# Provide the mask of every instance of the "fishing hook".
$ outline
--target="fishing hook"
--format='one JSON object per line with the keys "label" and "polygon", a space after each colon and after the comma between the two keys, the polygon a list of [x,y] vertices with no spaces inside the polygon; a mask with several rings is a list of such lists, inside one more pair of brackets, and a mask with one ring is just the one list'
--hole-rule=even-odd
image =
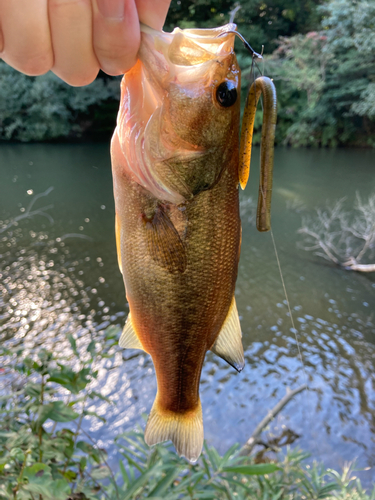
{"label": "fishing hook", "polygon": [[252,54],[253,59],[258,59],[262,60],[263,59],[262,55],[256,52],[250,45],[247,41],[239,32],[233,30],[229,30],[219,34],[218,37],[220,37],[229,33],[233,34],[240,38],[240,39],[243,43],[245,48]]}

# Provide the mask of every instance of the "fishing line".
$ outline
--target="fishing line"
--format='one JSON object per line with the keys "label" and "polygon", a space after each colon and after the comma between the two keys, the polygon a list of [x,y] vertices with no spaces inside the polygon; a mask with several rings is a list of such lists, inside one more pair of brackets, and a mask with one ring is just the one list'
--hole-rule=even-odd
{"label": "fishing line", "polygon": [[[274,249],[276,259],[278,266],[279,272],[284,293],[287,304],[288,310],[290,317],[293,330],[298,350],[298,354],[301,362],[308,390],[309,390],[308,382],[308,378],[301,350],[299,341],[297,335],[297,330],[295,327],[294,319],[292,313],[288,296],[284,279],[282,271],[279,257],[275,240],[273,232],[272,227],[270,229],[270,233]],[[265,196],[263,190],[264,189],[260,189],[263,199],[265,204]],[[261,100],[262,112],[263,110],[263,95]],[[256,81],[254,78],[255,94],[256,92]],[[261,175],[260,167],[259,172]]]}
{"label": "fishing line", "polygon": [[[290,304],[282,271],[278,252],[272,228],[271,226],[270,232],[278,268],[283,289],[287,305],[289,315],[291,320],[292,328],[295,338],[299,357],[304,375],[306,388],[310,392],[309,382],[301,349],[297,334],[299,333],[295,327],[294,320]],[[260,75],[264,76],[264,62],[263,53],[264,47],[262,44],[262,50],[261,54],[256,53],[242,35],[236,31],[229,31],[241,39],[245,47],[252,55],[252,60],[251,69],[249,77],[250,77],[250,83],[252,77],[256,95],[256,87],[255,68],[257,69]],[[263,61],[263,71],[261,71],[256,61],[256,59]],[[265,204],[265,196],[262,188],[260,190]],[[262,111],[264,111],[263,104],[263,95],[261,101]],[[224,33],[219,35],[220,36],[224,35]]]}
{"label": "fishing line", "polygon": [[[307,389],[309,390],[308,382],[308,378],[300,346],[297,335],[297,329],[296,329],[292,313],[288,296],[282,271],[278,253],[275,241],[273,232],[271,227],[270,233],[275,253],[276,259],[278,266],[281,280],[288,309],[289,314],[291,319],[291,322],[297,345],[299,357],[303,368],[304,376],[305,376]],[[263,198],[264,198],[263,190],[262,192]]]}
{"label": "fishing line", "polygon": [[[305,385],[308,392],[310,392],[309,380],[307,374],[303,357],[298,338],[298,332],[295,326],[294,320],[287,291],[283,274],[276,244],[273,232],[272,227],[270,229],[270,233],[272,241],[276,259],[279,271],[281,281],[285,297],[294,335],[297,344],[298,356],[300,360],[305,380]],[[264,189],[260,189],[264,201],[265,203],[265,196],[263,190]],[[314,446],[317,453],[318,451],[316,440],[314,440]],[[305,408],[303,406],[303,411]]]}
{"label": "fishing line", "polygon": [[[295,326],[294,320],[287,291],[283,274],[276,244],[272,228],[271,226],[270,233],[275,255],[279,271],[279,273],[290,318],[294,335],[296,342],[298,352],[298,356],[301,363],[304,376],[305,380],[305,384],[308,392],[310,391],[309,381],[300,345],[298,338],[298,332]],[[257,68],[259,72],[263,75],[260,70],[253,57],[251,72],[253,73],[253,81],[255,93],[256,95],[256,84],[254,64]],[[265,204],[265,195],[263,189],[260,189],[263,199]],[[264,111],[263,104],[263,96],[261,96],[261,103],[262,111]],[[317,449],[316,442],[314,439],[315,448]],[[259,165],[259,174],[261,174],[261,170]],[[264,59],[263,61],[263,73],[264,71]]]}

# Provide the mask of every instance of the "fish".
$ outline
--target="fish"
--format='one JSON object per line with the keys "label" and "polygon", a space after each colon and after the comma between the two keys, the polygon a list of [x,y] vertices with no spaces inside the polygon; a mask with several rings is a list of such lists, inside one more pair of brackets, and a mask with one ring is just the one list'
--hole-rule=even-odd
{"label": "fish", "polygon": [[272,96],[265,108],[263,128],[266,135],[262,155],[261,197],[258,208],[258,228],[263,231],[268,228],[272,179],[273,145],[275,118],[275,98],[270,81],[255,81],[249,94],[241,139],[242,157],[240,161],[240,100],[241,74],[234,50],[236,25],[229,24],[218,28],[208,29],[176,29],[171,33],[157,31],[145,26],[141,26],[141,42],[137,63],[122,78],[120,106],[116,127],[111,144],[111,155],[116,217],[115,226],[118,261],[123,278],[130,311],[119,342],[122,348],[141,349],[150,355],[154,364],[157,382],[157,393],[145,428],[145,442],[151,446],[167,440],[172,440],[178,454],[193,463],[200,457],[204,439],[202,409],[199,394],[199,385],[205,354],[210,350],[240,372],[245,364],[240,323],[234,294],[241,248],[241,225],[239,209],[239,185],[245,187],[249,173],[249,155],[256,104],[260,94]]}

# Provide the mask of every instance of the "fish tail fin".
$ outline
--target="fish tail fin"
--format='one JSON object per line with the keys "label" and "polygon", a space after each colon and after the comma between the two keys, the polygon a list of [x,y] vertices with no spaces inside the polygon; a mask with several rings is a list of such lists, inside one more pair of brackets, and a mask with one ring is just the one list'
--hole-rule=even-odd
{"label": "fish tail fin", "polygon": [[202,411],[200,399],[196,408],[183,413],[178,413],[161,409],[156,398],[150,413],[146,427],[145,434],[145,442],[150,446],[169,440],[172,441],[179,456],[183,456],[193,463],[197,461],[202,451],[204,437]]}

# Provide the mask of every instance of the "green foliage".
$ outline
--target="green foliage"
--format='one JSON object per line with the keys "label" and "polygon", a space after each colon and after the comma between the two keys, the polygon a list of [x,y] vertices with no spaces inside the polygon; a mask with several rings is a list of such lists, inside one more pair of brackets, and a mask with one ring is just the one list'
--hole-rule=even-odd
{"label": "green foliage", "polygon": [[[235,18],[239,30],[258,52],[264,44],[266,54],[274,54],[265,58],[264,72],[275,80],[278,94],[278,125],[276,129],[276,142],[297,146],[325,146],[334,147],[340,145],[375,146],[375,2],[368,0],[246,0],[237,3],[232,0],[192,0],[188,2],[173,0],[168,14],[165,29],[218,26],[228,22],[235,7],[239,5]],[[102,74],[95,82],[85,88],[72,88],[51,73],[38,77],[26,77],[0,61],[0,140],[41,141],[68,139],[109,139],[115,125],[119,95],[119,78],[106,77]],[[242,103],[253,78],[250,74],[251,58],[240,43],[236,41],[236,50],[243,73],[242,86]],[[255,123],[254,144],[260,143],[262,114],[258,112]]]}
{"label": "green foliage", "polygon": [[[89,86],[82,88],[70,87],[52,73],[37,77],[29,77],[19,73],[0,61],[0,140],[27,141],[45,141],[66,139],[73,140],[85,138],[108,139],[113,131],[118,108],[119,90],[119,78],[100,77]],[[241,8],[237,13],[235,20],[243,34],[257,50],[261,51],[261,44],[265,45],[266,52],[270,53],[275,47],[277,36],[291,36],[297,33],[305,33],[315,27],[321,16],[316,7],[322,1],[310,0],[247,0],[241,2]],[[171,30],[176,26],[185,27],[211,27],[227,23],[234,5],[233,0],[220,0],[216,2],[209,0],[196,0],[188,2],[173,0],[166,20],[166,30]],[[249,67],[251,62],[248,57],[243,60],[243,68]],[[237,48],[240,56],[245,54],[242,46],[239,42]],[[258,115],[256,125],[260,126],[262,118]],[[247,86],[246,80],[243,85],[245,94]],[[260,139],[259,133],[255,138]]]}
{"label": "green foliage", "polygon": [[331,0],[319,9],[324,15],[319,31],[287,38],[280,39],[279,46],[269,61],[269,69],[275,80],[279,98],[279,123],[278,140],[296,146],[375,145],[373,138],[375,131],[375,38],[374,34],[375,4],[364,0]]}
{"label": "green foliage", "polygon": [[[119,94],[119,80],[98,78],[89,86],[78,88],[69,86],[51,72],[39,77],[29,77],[18,72],[0,60],[0,139],[4,140],[31,141],[42,141],[63,138],[78,138],[83,136],[87,130],[95,126],[97,109],[104,104],[108,107],[113,101],[118,102]],[[115,124],[115,113],[112,117],[112,130]]]}
{"label": "green foliage", "polygon": [[270,53],[276,47],[275,43],[278,36],[290,36],[300,33],[305,33],[313,29],[319,22],[321,15],[317,10],[317,6],[323,1],[309,0],[244,0],[237,2],[230,0],[192,0],[188,2],[172,0],[166,23],[166,30],[170,31],[176,26],[184,28],[198,27],[202,28],[219,26],[229,22],[231,12],[238,4],[241,8],[236,12],[235,21],[239,30],[249,41],[255,50],[261,50],[261,45],[265,46],[266,52]]}
{"label": "green foliage", "polygon": [[375,489],[370,496],[363,490],[359,481],[354,479],[351,467],[346,467],[342,474],[319,465],[302,465],[308,455],[297,450],[288,450],[284,458],[276,462],[256,463],[253,458],[239,456],[239,445],[234,445],[222,456],[212,447],[205,446],[199,462],[193,465],[178,457],[171,446],[160,445],[150,448],[145,444],[141,428],[115,437],[115,445],[121,458],[116,473],[109,466],[106,453],[82,428],[82,420],[86,415],[103,420],[100,416],[86,410],[86,401],[98,398],[110,401],[91,389],[90,382],[96,378],[95,363],[102,358],[110,356],[109,352],[118,343],[119,329],[110,326],[99,343],[93,339],[84,349],[78,349],[74,337],[70,335],[71,353],[66,359],[42,349],[36,358],[24,356],[22,350],[15,351],[3,345],[0,352],[1,358],[13,361],[5,364],[1,375],[8,383],[0,398],[0,500],[133,500],[147,498],[170,500],[190,499],[241,500],[252,498],[267,500],[314,500],[334,497],[344,500],[375,500]]}
{"label": "green foliage", "polygon": [[[106,452],[98,447],[82,429],[82,420],[86,415],[103,420],[100,416],[86,410],[86,402],[90,399],[107,399],[90,389],[90,384],[97,376],[94,366],[99,359],[108,356],[108,351],[116,344],[119,331],[112,327],[107,330],[104,341],[99,345],[94,341],[90,342],[85,351],[78,354],[75,340],[71,335],[69,338],[72,350],[71,356],[65,358],[59,354],[54,354],[41,348],[37,357],[33,358],[24,356],[22,351],[15,351],[2,345],[0,355],[4,358],[11,359],[13,368],[5,368],[1,376],[6,377],[10,391],[0,396],[0,499],[38,500],[66,500],[74,493],[81,496],[76,498],[98,499],[102,497],[98,494],[103,489],[99,482],[113,473],[107,465]],[[62,397],[62,391],[69,395]]]}

